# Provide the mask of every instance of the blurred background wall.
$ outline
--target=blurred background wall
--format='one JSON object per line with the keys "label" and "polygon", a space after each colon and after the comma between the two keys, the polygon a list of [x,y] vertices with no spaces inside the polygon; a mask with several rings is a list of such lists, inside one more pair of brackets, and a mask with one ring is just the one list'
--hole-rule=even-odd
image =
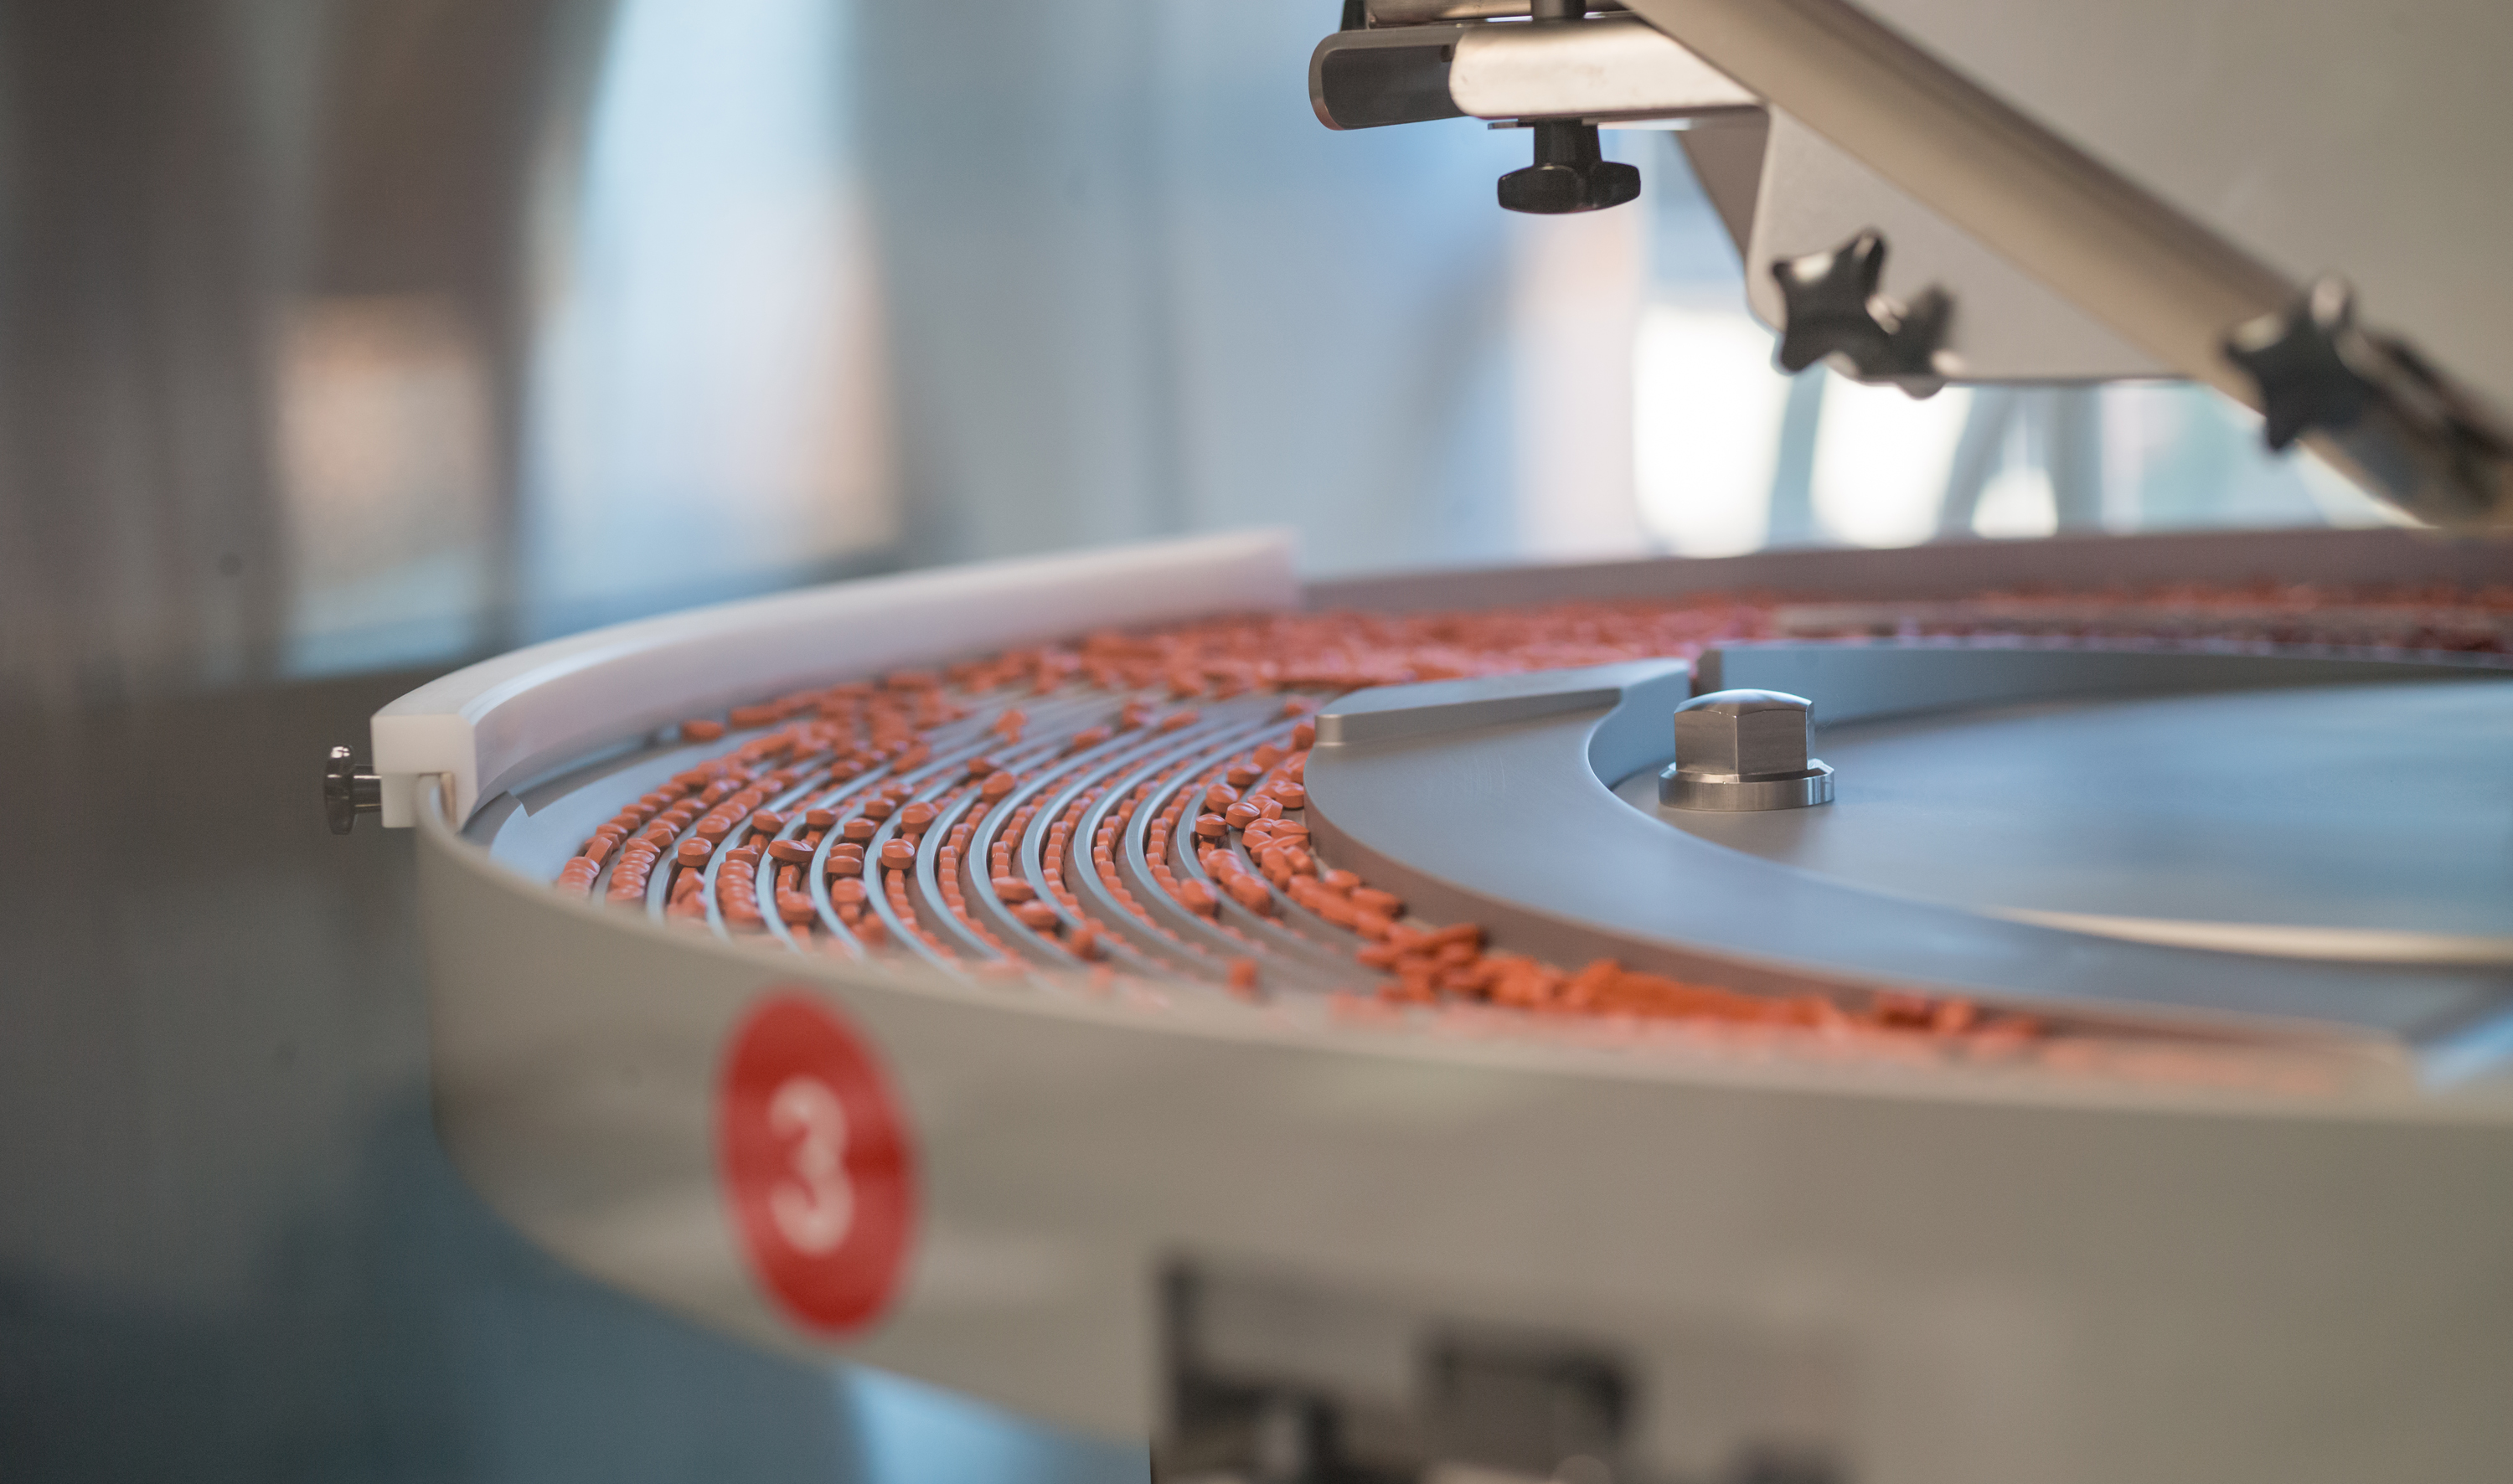
{"label": "blurred background wall", "polygon": [[1575,220],[1512,219],[1493,207],[1492,177],[1524,160],[1524,137],[1464,122],[1342,136],[1319,128],[1302,94],[1307,52],[1338,16],[1335,0],[970,0],[946,6],[784,0],[0,0],[0,751],[14,840],[0,855],[0,1477],[14,1479],[1141,1478],[1140,1450],[1057,1438],[905,1385],[754,1356],[570,1276],[492,1220],[448,1172],[429,1132],[406,839],[322,835],[314,762],[383,699],[469,657],[619,617],[851,572],[1247,525],[1293,524],[1316,573],[1791,544],[2025,537],[2064,527],[2365,520],[2367,508],[2308,467],[2265,460],[2240,416],[2184,388],[1947,394],[1930,402],[1770,371],[1770,336],[1744,316],[1737,259],[1663,134],[1610,136],[1649,181],[1640,207]]}

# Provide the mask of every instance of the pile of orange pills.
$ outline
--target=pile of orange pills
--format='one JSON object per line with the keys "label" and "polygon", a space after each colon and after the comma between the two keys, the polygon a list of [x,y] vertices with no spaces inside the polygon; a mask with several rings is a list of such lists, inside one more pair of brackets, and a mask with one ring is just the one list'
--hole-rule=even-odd
{"label": "pile of orange pills", "polygon": [[1421,921],[1399,899],[1318,855],[1303,816],[1312,711],[1351,688],[1694,654],[1710,643],[1774,636],[1780,605],[1721,597],[1430,613],[1289,613],[1214,619],[1016,650],[936,671],[908,671],[799,692],[682,723],[680,741],[711,751],[597,829],[555,876],[559,889],[726,934],[774,938],[802,953],[915,959],[960,974],[1064,972],[1092,984],[1202,982],[1250,1000],[1301,993],[1363,996],[1393,1006],[1477,1005],[1526,1013],[1721,1024],[1926,1039],[1986,1050],[2035,1039],[2039,1026],[1952,997],[1759,996],[1626,970],[1611,960],[1556,966],[1496,948],[1477,923]]}

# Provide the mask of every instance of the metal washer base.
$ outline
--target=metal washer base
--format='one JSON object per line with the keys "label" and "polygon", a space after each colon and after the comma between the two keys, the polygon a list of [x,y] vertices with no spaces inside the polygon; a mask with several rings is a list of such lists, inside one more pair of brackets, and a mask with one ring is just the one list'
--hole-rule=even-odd
{"label": "metal washer base", "polygon": [[1663,808],[1739,812],[1813,806],[1831,802],[1834,797],[1833,769],[1819,760],[1810,760],[1810,766],[1802,773],[1758,776],[1683,774],[1676,765],[1670,765],[1658,775],[1658,800]]}

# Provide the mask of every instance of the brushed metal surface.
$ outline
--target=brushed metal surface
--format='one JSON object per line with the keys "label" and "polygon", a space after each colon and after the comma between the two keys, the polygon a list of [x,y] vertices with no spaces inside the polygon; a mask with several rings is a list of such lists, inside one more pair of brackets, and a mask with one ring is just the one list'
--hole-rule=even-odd
{"label": "brushed metal surface", "polygon": [[1926,200],[1888,179],[1787,111],[1771,110],[1749,239],[1741,247],[1747,303],[1760,321],[1777,329],[1784,321],[1783,302],[1770,264],[1837,247],[1864,228],[1881,231],[1889,247],[1881,280],[1882,292],[1904,304],[1934,286],[1952,294],[1956,308],[1944,333],[1949,367],[1965,380],[2095,380],[2165,376],[2172,372],[2154,357],[2131,344],[2097,318],[1958,227]]}
{"label": "brushed metal surface", "polygon": [[[1718,842],[1691,817],[1655,807],[1655,773],[1668,759],[1667,717],[1685,689],[1685,673],[1634,666],[1556,674],[1565,690],[1590,691],[1608,678],[1624,688],[1617,705],[1530,717],[1518,676],[1506,706],[1480,722],[1452,682],[1438,689],[1440,727],[1318,749],[1307,768],[1312,829],[1325,856],[1388,885],[1433,918],[1482,920],[1496,946],[1565,962],[1611,953],[1633,966],[1772,992],[1820,985],[1932,985],[2100,1023],[2177,1027],[2195,1033],[2355,1038],[2411,1046],[2474,1023],[2513,1001],[2513,977],[2495,962],[2356,962],[2226,953],[2040,923],[1821,874]],[[2312,686],[2414,673],[2455,683],[2466,670],[2261,656],[1879,645],[1736,646],[1718,655],[1722,671],[1817,698],[1829,717],[1982,705],[2020,693],[2043,697],[2274,685]],[[1804,819],[1837,812],[1857,796],[1855,768],[1845,762],[1842,801],[1825,810],[1735,819]],[[1359,696],[1380,713],[1405,705],[1401,687]],[[1872,673],[1863,691],[1850,683],[1863,667]],[[1789,670],[1833,677],[1809,684]]]}
{"label": "brushed metal surface", "polygon": [[[2127,54],[2091,51],[2085,59],[2052,44],[2064,7],[1974,11],[1972,24],[2013,51],[2037,53],[2037,68],[2098,77],[2105,117],[2159,113],[2162,137],[2148,155],[2100,154],[2034,110],[2034,93],[1999,88],[1844,0],[1633,0],[1634,10],[1773,104],[1796,116],[2164,365],[2257,408],[2262,390],[2222,353],[2226,332],[2293,299],[2295,273],[2262,258],[2258,242],[2227,233],[2222,213],[2198,214],[2162,184],[2183,159],[2210,159],[2226,168],[2235,196],[2261,184],[2255,161],[2271,160],[2312,182],[2294,187],[2358,221],[2370,215],[2358,199],[2407,207],[2393,222],[2395,260],[2461,286],[2457,305],[2490,302],[2493,235],[2434,230],[2467,218],[2452,205],[2464,176],[2431,165],[2500,147],[2508,120],[2492,73],[2429,50],[2437,34],[2480,51],[2501,28],[2465,0],[2421,6],[2427,32],[2413,52],[2365,33],[2357,55],[2313,36],[2270,66],[2232,38],[2248,28],[2291,39],[2311,33],[2283,14],[2212,6],[2213,28],[2196,38],[2202,92],[2143,110],[2134,89],[2188,60],[2157,38],[2191,33],[2160,24]],[[2383,399],[2354,422],[2306,435],[2315,450],[2372,490],[2427,519],[2475,526],[2512,517],[2499,463],[2445,456],[2457,435],[2414,412],[2411,399]],[[2368,75],[2404,88],[2422,69],[2438,84],[2376,115],[2415,116],[2420,127],[2401,133],[2374,128],[2326,153],[2364,164],[2351,194],[2316,177],[2309,138],[2326,134],[2333,97]],[[2492,312],[2441,306],[2420,317],[2375,316],[2475,388],[2477,404],[2504,396],[2501,351],[2471,343],[2470,327],[2497,323]],[[2421,150],[2430,133],[2460,133],[2451,146]],[[2468,347],[2471,370],[2453,372],[2462,358],[2431,346]],[[2384,191],[2385,179],[2421,182],[2408,193]],[[2250,104],[2229,116],[2223,97]]]}
{"label": "brushed metal surface", "polygon": [[1461,27],[1448,80],[1452,97],[1460,111],[1481,118],[1572,117],[1680,117],[1758,108],[1759,99],[1638,17],[1616,16],[1569,23]]}
{"label": "brushed metal surface", "polygon": [[2503,86],[2503,59],[2513,53],[2513,9],[2490,0],[2279,0],[2275,5],[2130,0],[2087,7],[2058,0],[1860,0],[1861,7],[2215,232],[2294,278],[2335,270],[2355,280],[2371,316],[2401,331],[2502,403],[2513,398],[2513,349],[2500,284],[2500,247],[2513,232],[2513,194],[2475,185],[2497,177],[2513,125],[2513,98]]}
{"label": "brushed metal surface", "polygon": [[2513,683],[2483,681],[2365,685],[2041,706],[1845,725],[1828,731],[1824,746],[1846,780],[1834,808],[1782,815],[1664,815],[1698,839],[1875,891],[2122,935],[2168,941],[2317,957],[2513,963]]}

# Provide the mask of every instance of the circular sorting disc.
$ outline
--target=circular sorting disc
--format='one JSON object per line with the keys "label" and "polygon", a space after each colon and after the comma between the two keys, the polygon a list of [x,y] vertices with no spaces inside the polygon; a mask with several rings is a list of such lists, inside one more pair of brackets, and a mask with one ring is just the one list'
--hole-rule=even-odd
{"label": "circular sorting disc", "polygon": [[1874,890],[2128,937],[2300,957],[2513,963],[2513,686],[2487,681],[2339,686],[2035,706],[1861,722],[1831,729],[1821,743],[1843,783],[1829,809],[1726,816],[1669,811],[1662,817],[1706,840]]}

